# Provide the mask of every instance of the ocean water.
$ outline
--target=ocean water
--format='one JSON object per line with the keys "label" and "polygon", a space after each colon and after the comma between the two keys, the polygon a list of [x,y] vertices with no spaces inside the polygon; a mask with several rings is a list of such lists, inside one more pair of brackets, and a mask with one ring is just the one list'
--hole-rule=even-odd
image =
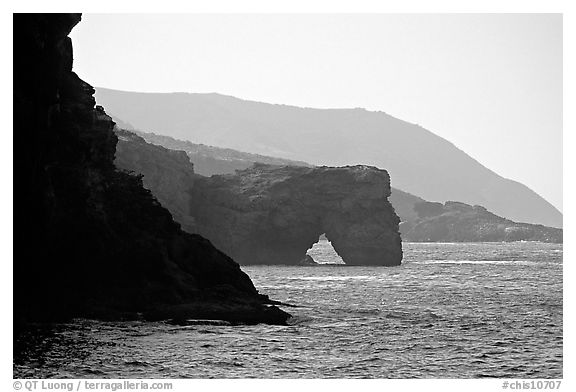
{"label": "ocean water", "polygon": [[14,378],[88,378],[473,378],[490,377],[513,378],[562,378],[563,351],[562,306],[562,245],[537,243],[426,244],[404,243],[404,262],[400,267],[357,267],[333,264],[339,259],[327,241],[320,241],[310,252],[317,262],[330,264],[318,266],[243,266],[259,290],[274,299],[298,305],[287,309],[294,317],[288,326],[172,325],[162,322],[108,322],[77,320],[71,323],[36,327],[26,336],[26,351],[15,353]]}

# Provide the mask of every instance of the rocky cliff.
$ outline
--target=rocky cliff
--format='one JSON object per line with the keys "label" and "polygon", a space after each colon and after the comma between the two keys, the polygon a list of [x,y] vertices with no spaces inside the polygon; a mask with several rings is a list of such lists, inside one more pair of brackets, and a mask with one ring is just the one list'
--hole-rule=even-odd
{"label": "rocky cliff", "polygon": [[468,242],[535,241],[562,243],[563,230],[539,225],[514,222],[491,213],[481,206],[473,206],[458,202],[435,203],[427,202],[421,202],[414,205],[414,210],[417,216],[414,220],[403,222],[400,226],[403,240],[419,242]]}
{"label": "rocky cliff", "polygon": [[157,145],[147,143],[144,139],[134,133],[115,127],[114,131],[118,138],[114,164],[118,167],[141,176],[145,188],[151,190],[160,203],[169,210],[176,221],[181,224],[183,229],[189,232],[194,232],[194,220],[190,213],[191,198],[189,193],[196,177],[194,165],[184,151],[171,150]]}
{"label": "rocky cliff", "polygon": [[192,197],[191,212],[195,218],[198,232],[206,237],[241,264],[298,264],[305,258],[306,252],[318,239],[324,232],[336,251],[348,265],[400,265],[402,257],[401,240],[398,231],[399,220],[388,200],[390,193],[389,177],[387,171],[368,166],[328,167],[307,168],[303,167],[258,164],[232,175],[221,175],[197,179],[191,193]]}
{"label": "rocky cliff", "polygon": [[202,237],[183,232],[167,210],[142,185],[141,178],[118,170],[113,163],[117,141],[113,131],[114,123],[101,107],[95,107],[94,89],[72,72],[72,44],[68,34],[81,18],[79,14],[14,14],[14,254],[14,311],[16,320],[49,320],[80,316],[113,318],[134,317],[141,313],[150,318],[210,318],[241,322],[284,323],[289,315],[270,305],[267,298],[257,292],[249,278],[235,262]]}

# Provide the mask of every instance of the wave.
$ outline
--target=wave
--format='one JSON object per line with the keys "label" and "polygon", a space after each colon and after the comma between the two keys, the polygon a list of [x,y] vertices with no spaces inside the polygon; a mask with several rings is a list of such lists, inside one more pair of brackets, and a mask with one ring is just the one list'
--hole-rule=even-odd
{"label": "wave", "polygon": [[413,261],[409,263],[414,264],[491,264],[514,265],[533,265],[538,264],[537,262],[528,260],[426,260],[422,261]]}
{"label": "wave", "polygon": [[334,281],[357,280],[374,280],[378,279],[378,276],[372,276],[365,275],[361,276],[324,276],[302,277],[291,277],[287,279],[294,280],[302,280],[323,281]]}

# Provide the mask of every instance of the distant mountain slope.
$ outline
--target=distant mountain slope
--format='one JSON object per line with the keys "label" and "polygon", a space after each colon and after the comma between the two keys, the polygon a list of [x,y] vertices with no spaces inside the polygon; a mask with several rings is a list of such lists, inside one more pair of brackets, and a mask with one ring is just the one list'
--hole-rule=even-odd
{"label": "distant mountain slope", "polygon": [[152,133],[132,129],[131,131],[143,138],[149,143],[162,146],[169,149],[185,151],[194,165],[194,169],[195,173],[205,176],[210,176],[216,174],[232,174],[237,170],[243,170],[251,166],[256,162],[275,165],[308,166],[313,166],[305,162],[272,157],[256,154],[247,153],[227,148],[223,148],[194,143]]}
{"label": "distant mountain slope", "polygon": [[231,148],[252,153],[276,156],[287,159],[305,161],[315,165],[329,165],[333,166],[365,164],[386,168],[391,176],[393,186],[432,201],[458,200],[466,203],[482,205],[498,215],[517,221],[543,224],[558,227],[562,227],[562,214],[548,202],[527,187],[517,182],[505,179],[485,167],[449,142],[421,127],[395,118],[383,112],[372,112],[361,109],[316,109],[261,103],[215,94],[161,93],[136,93],[97,88],[96,99],[110,111],[140,130],[152,130],[157,133],[194,142]]}

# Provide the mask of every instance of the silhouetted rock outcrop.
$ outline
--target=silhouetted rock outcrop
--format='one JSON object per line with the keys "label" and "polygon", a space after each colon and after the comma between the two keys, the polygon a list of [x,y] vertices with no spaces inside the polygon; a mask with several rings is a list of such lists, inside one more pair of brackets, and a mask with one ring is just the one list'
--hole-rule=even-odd
{"label": "silhouetted rock outcrop", "polygon": [[256,164],[251,168],[238,172],[234,175],[222,175],[197,179],[192,190],[191,212],[195,218],[198,232],[209,239],[218,247],[242,264],[299,264],[308,250],[324,232],[336,251],[348,265],[399,265],[402,258],[401,240],[398,231],[399,220],[388,200],[390,193],[389,177],[387,171],[368,166],[330,167],[313,168]]}
{"label": "silhouetted rock outcrop", "polygon": [[[101,107],[94,107],[93,88],[72,72],[72,45],[68,34],[81,19],[80,14],[14,14],[14,159],[15,173],[14,311],[16,320],[44,320],[83,316],[103,318],[135,317],[141,311],[149,318],[219,318],[234,322],[259,322],[284,323],[289,314],[267,305],[272,302],[258,293],[249,278],[234,261],[201,237],[183,232],[167,210],[142,185],[141,178],[118,170],[113,163],[117,140],[113,131],[114,123]],[[181,163],[179,154],[169,154],[176,158],[169,164]],[[167,179],[177,184],[180,179]]]}
{"label": "silhouetted rock outcrop", "polygon": [[418,217],[412,221],[404,222],[400,225],[403,240],[419,242],[467,242],[536,241],[562,243],[563,230],[537,225],[522,223],[517,223],[498,216],[488,211],[483,206],[473,206],[458,202],[435,203],[427,202],[422,202],[414,205],[414,209]]}

